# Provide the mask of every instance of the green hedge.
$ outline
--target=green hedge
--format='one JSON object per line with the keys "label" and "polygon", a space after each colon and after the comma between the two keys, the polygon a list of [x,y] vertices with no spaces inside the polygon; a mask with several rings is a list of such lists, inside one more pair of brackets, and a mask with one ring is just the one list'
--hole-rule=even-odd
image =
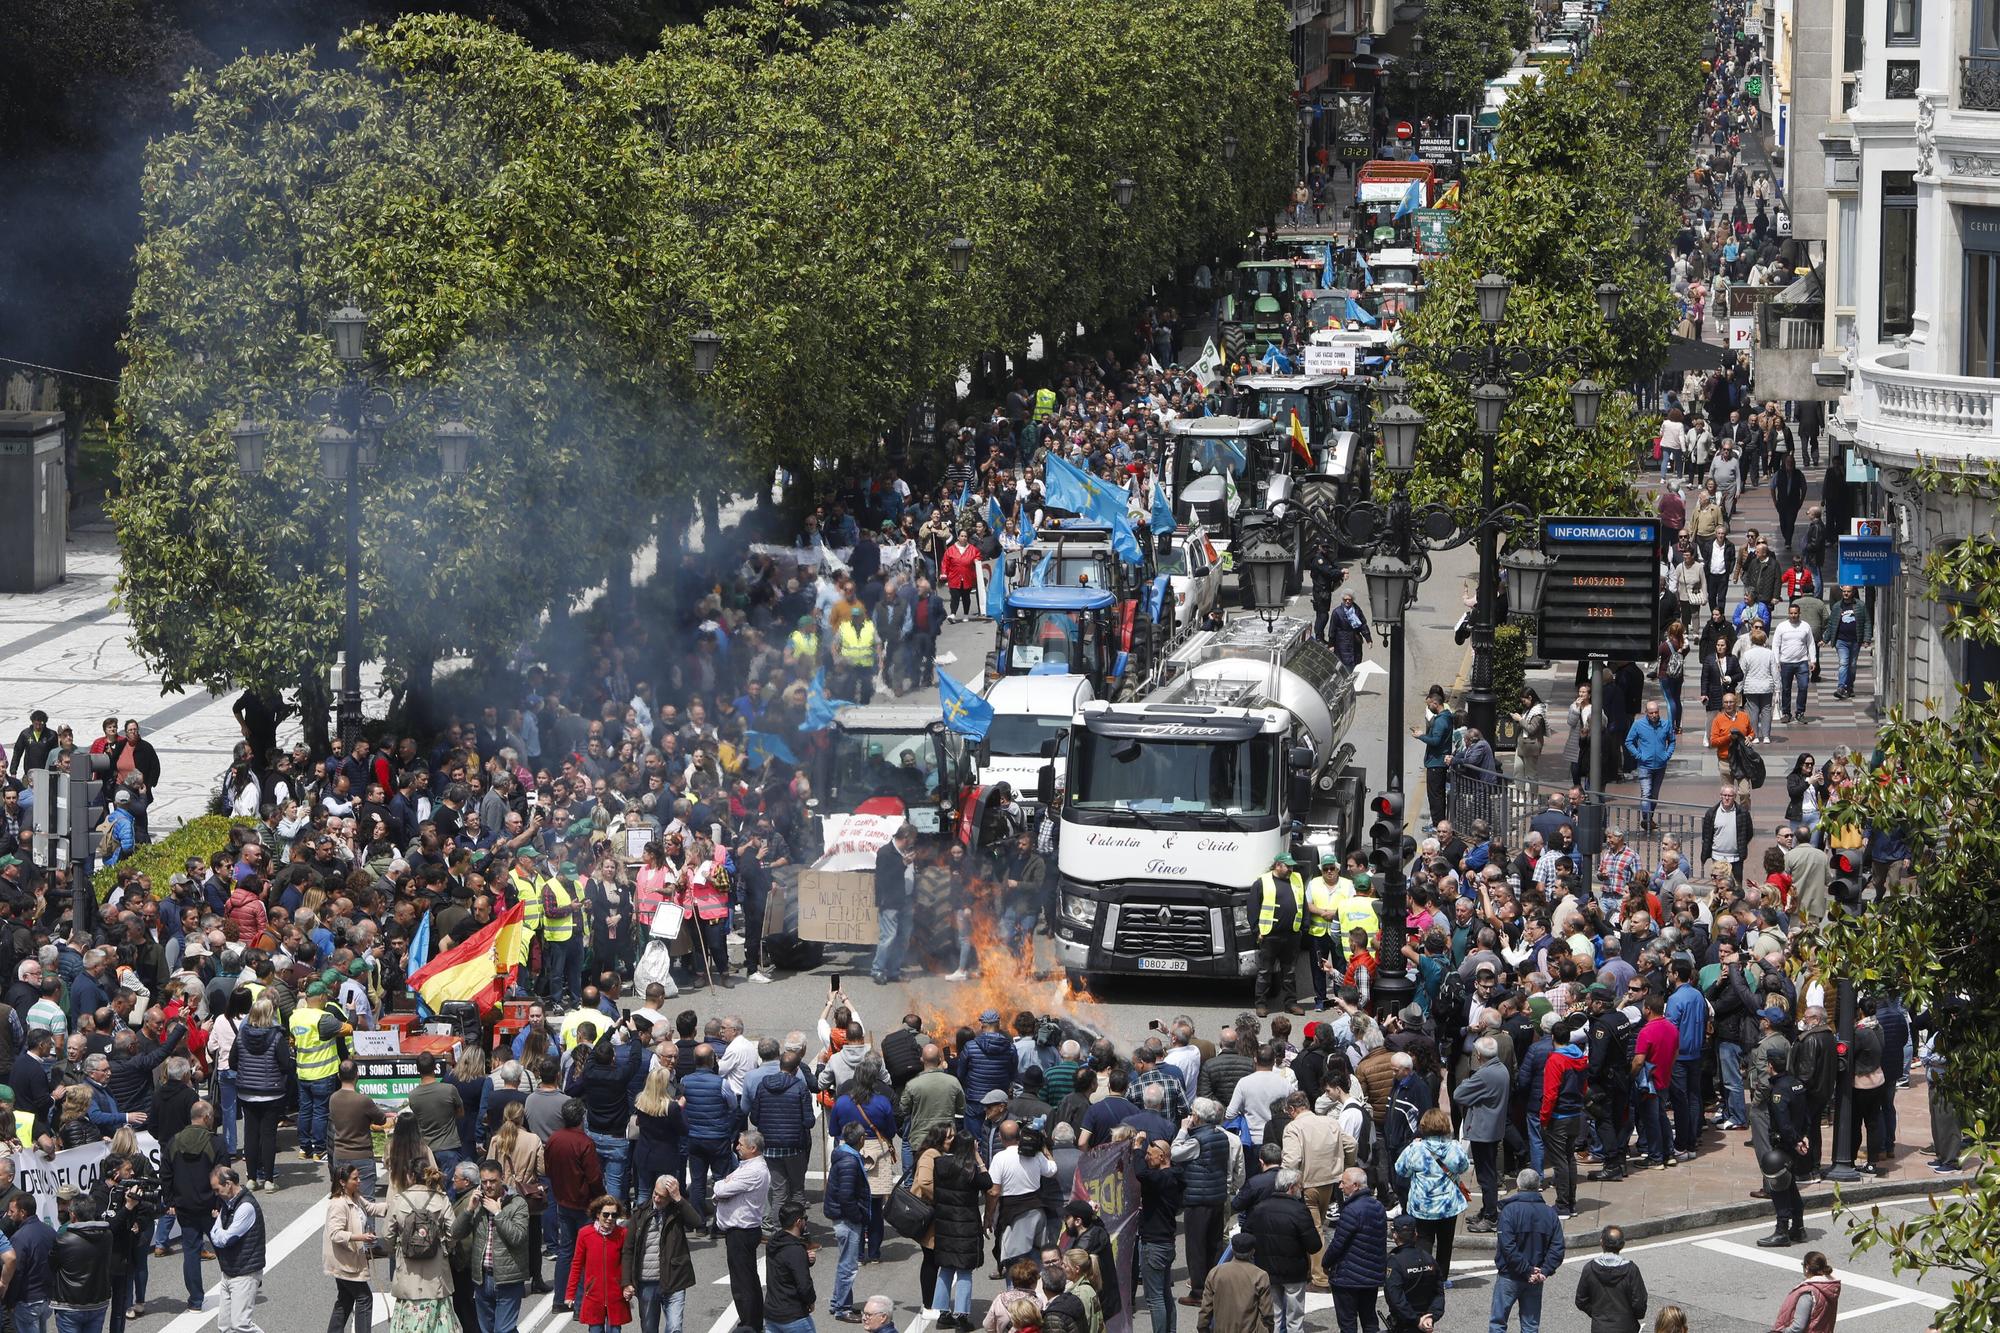
{"label": "green hedge", "polygon": [[[232,820],[222,815],[209,815],[192,820],[162,840],[135,848],[120,864],[132,866],[150,877],[157,891],[164,893],[169,876],[180,872],[187,858],[199,856],[205,863],[209,857],[227,847]],[[93,887],[100,902],[107,898],[117,879],[117,867],[98,868],[93,877]]]}

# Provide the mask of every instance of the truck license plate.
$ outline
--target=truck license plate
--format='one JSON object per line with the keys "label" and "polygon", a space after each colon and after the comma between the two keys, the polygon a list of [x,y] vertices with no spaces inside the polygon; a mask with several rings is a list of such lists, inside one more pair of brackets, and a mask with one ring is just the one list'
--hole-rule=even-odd
{"label": "truck license plate", "polygon": [[1160,971],[1183,972],[1188,971],[1188,961],[1182,958],[1155,958],[1143,957],[1138,960],[1138,968],[1143,971]]}

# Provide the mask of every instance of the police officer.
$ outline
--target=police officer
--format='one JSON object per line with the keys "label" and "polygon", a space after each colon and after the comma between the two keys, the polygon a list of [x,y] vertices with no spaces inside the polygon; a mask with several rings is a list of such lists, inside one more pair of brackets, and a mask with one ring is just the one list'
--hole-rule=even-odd
{"label": "police officer", "polygon": [[1431,1333],[1441,1321],[1445,1310],[1444,1283],[1433,1256],[1419,1241],[1416,1221],[1405,1213],[1391,1222],[1392,1247],[1389,1253],[1384,1278],[1384,1293],[1389,1311],[1387,1326],[1391,1333]]}
{"label": "police officer", "polygon": [[1305,1010],[1296,1003],[1296,970],[1306,897],[1305,883],[1294,869],[1295,862],[1289,852],[1279,852],[1271,868],[1259,881],[1258,958],[1256,1009],[1259,1017],[1267,1016],[1272,1008],[1302,1015]]}
{"label": "police officer", "polygon": [[1615,1181],[1625,1178],[1629,1119],[1632,1041],[1631,1022],[1617,1005],[1611,987],[1598,982],[1587,989],[1588,1021],[1587,1108],[1593,1120],[1598,1141],[1602,1146],[1602,1167],[1589,1173],[1590,1181]]}
{"label": "police officer", "polygon": [[1314,543],[1309,552],[1306,568],[1311,577],[1314,614],[1314,637],[1322,642],[1327,641],[1331,611],[1336,591],[1345,578],[1345,571],[1330,543],[1320,541]]}

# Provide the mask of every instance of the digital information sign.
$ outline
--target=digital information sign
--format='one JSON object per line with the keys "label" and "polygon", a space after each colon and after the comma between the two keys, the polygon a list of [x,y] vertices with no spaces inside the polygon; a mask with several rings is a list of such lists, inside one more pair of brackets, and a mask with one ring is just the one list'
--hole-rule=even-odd
{"label": "digital information sign", "polygon": [[1660,637],[1659,546],[1662,526],[1657,518],[1544,518],[1540,546],[1554,560],[1544,594],[1538,641],[1539,654],[1553,660],[1580,660],[1596,656],[1615,661],[1648,661],[1655,655]]}

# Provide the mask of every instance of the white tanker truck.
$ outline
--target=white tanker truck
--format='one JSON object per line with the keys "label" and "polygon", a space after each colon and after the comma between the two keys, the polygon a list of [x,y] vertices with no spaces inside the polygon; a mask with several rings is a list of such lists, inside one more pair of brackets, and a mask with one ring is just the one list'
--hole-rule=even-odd
{"label": "white tanker truck", "polygon": [[[1343,743],[1356,705],[1351,674],[1300,618],[1244,619],[1195,635],[1161,667],[1160,684],[1140,703],[1086,702],[1072,719],[1062,769],[1057,952],[1072,987],[1093,975],[1170,973],[1209,978],[1249,979],[1256,969],[1256,883],[1281,850],[1292,849],[1308,874],[1324,849],[1343,854],[1357,844],[1363,816],[1365,774],[1352,763],[1353,747]],[[1056,766],[1044,770],[1044,800],[1054,798]]]}

